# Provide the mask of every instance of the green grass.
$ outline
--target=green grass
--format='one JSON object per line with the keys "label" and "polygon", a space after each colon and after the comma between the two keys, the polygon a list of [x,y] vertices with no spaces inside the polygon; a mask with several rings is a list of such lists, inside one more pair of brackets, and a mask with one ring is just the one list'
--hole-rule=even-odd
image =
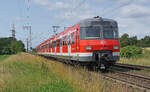
{"label": "green grass", "polygon": [[0,61],[2,61],[10,56],[11,55],[0,55]]}
{"label": "green grass", "polygon": [[48,60],[42,57],[33,55],[26,53],[19,53],[21,54],[13,55],[11,56],[2,62],[0,64],[0,92],[134,92],[132,91],[126,91],[129,89],[126,87],[122,87],[119,83],[115,83],[115,85],[109,81],[105,81],[103,77],[99,73],[95,72],[91,72],[80,68],[68,66],[63,64],[59,62]]}
{"label": "green grass", "polygon": [[8,62],[4,63],[0,67],[3,67],[3,76],[5,76],[8,78],[6,79],[0,76],[0,79],[4,79],[2,80],[6,82],[5,83],[0,85],[0,92],[73,92],[73,88],[67,83],[68,82],[62,79],[51,71],[46,65],[44,62],[37,62],[33,63],[20,61],[16,61],[12,62]]}

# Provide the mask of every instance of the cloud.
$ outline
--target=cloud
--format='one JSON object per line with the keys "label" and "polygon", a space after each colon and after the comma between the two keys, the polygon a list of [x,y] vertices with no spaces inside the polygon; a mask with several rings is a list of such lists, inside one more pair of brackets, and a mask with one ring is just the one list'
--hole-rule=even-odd
{"label": "cloud", "polygon": [[125,3],[134,1],[144,3],[148,2],[148,0],[92,0],[95,2],[110,2],[121,3]]}
{"label": "cloud", "polygon": [[148,7],[137,5],[130,5],[123,7],[121,10],[121,15],[124,17],[132,18],[136,18],[149,17],[150,15],[150,11],[149,13],[150,8]]}
{"label": "cloud", "polygon": [[131,36],[135,36],[135,35],[141,38],[142,37],[146,35],[146,34],[150,34],[150,27],[148,26],[150,23],[150,21],[145,21],[148,20],[150,19],[150,18],[129,18],[119,17],[114,20],[117,20],[119,27],[120,36],[125,33],[127,33]]}
{"label": "cloud", "polygon": [[88,10],[84,11],[85,12],[78,10],[77,11],[71,12],[66,12],[63,14],[56,14],[54,17],[55,19],[69,21],[78,22],[83,19],[93,17],[94,15],[92,11]]}
{"label": "cloud", "polygon": [[49,1],[47,0],[33,0],[33,3],[35,3],[42,6],[48,6],[49,5]]}
{"label": "cloud", "polygon": [[81,1],[79,0],[74,0],[70,1],[66,0],[61,1],[49,0],[33,0],[34,5],[35,4],[39,4],[38,5],[47,7],[47,8],[49,11],[58,10],[74,9],[74,8],[79,9],[77,8],[84,9],[88,9],[89,8],[89,4],[85,3],[84,4],[82,0]]}
{"label": "cloud", "polygon": [[[149,13],[150,8],[147,4],[148,0],[94,0],[90,1],[90,2],[94,2],[93,3],[89,3],[89,1],[87,0],[85,1],[87,2],[82,3],[83,0],[74,0],[70,1],[66,0],[61,1],[59,0],[53,1],[55,0],[34,0],[34,4],[35,3],[39,5],[47,7],[49,11],[50,11],[53,13],[53,17],[52,19],[64,26],[65,25],[74,24],[78,22],[83,19],[89,18],[98,15],[102,15],[102,13],[104,17],[108,17],[117,20],[119,25],[120,33],[121,34],[126,33],[139,36],[150,33],[150,27],[148,26],[150,23],[148,20],[150,20],[150,11]],[[98,3],[101,5],[97,6],[96,4],[94,5],[94,3],[96,3]],[[108,6],[108,5],[112,5],[113,6]],[[53,22],[54,24],[56,23],[54,22]],[[80,4],[81,3],[83,4]]]}
{"label": "cloud", "polygon": [[52,1],[48,0],[33,0],[33,3],[38,4],[38,5],[47,7],[49,11],[56,10],[60,9],[60,10],[64,9],[68,9],[72,7],[70,3],[66,2],[59,1],[55,1],[51,0]]}
{"label": "cloud", "polygon": [[48,6],[48,9],[51,10],[56,10],[60,9],[60,10],[64,9],[68,9],[73,7],[68,3],[58,1]]}

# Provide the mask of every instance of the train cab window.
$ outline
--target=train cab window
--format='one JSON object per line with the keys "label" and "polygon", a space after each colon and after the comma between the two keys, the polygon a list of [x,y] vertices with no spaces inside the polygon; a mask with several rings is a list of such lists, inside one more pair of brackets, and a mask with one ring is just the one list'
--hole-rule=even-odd
{"label": "train cab window", "polygon": [[75,33],[72,33],[72,44],[75,44]]}
{"label": "train cab window", "polygon": [[118,39],[118,31],[116,30],[111,30],[113,29],[109,30],[111,29],[107,30],[105,29],[103,32],[103,38],[106,39]]}

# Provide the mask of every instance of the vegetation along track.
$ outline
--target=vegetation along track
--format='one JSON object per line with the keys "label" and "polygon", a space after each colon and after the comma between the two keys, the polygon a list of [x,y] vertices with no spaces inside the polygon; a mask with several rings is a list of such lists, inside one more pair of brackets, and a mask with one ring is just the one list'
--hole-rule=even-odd
{"label": "vegetation along track", "polygon": [[[139,74],[133,73],[129,73],[125,71],[121,71],[114,69],[109,69],[109,71],[105,73],[100,73],[103,75],[104,79],[106,79],[112,81],[118,82],[122,84],[126,84],[125,85],[130,87],[137,88],[146,92],[148,92],[146,91],[150,92],[150,77],[148,76],[144,76]],[[53,58],[49,58],[47,57],[45,58],[51,59]],[[59,59],[58,61],[60,61]]]}
{"label": "vegetation along track", "polygon": [[117,63],[113,66],[117,67],[126,68],[138,70],[145,70],[150,71],[150,67],[148,66],[135,65],[129,64],[125,64]]}

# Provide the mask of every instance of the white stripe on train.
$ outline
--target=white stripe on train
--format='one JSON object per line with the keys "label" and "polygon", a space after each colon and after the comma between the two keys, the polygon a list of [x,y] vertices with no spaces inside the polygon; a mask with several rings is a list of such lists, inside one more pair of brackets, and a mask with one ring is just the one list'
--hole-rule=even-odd
{"label": "white stripe on train", "polygon": [[[57,55],[70,56],[80,56],[81,57],[92,56],[92,53],[69,53],[71,54],[67,53],[50,53],[44,52],[46,53],[37,53],[40,54],[53,55]],[[120,52],[113,52],[113,56],[120,56]]]}

